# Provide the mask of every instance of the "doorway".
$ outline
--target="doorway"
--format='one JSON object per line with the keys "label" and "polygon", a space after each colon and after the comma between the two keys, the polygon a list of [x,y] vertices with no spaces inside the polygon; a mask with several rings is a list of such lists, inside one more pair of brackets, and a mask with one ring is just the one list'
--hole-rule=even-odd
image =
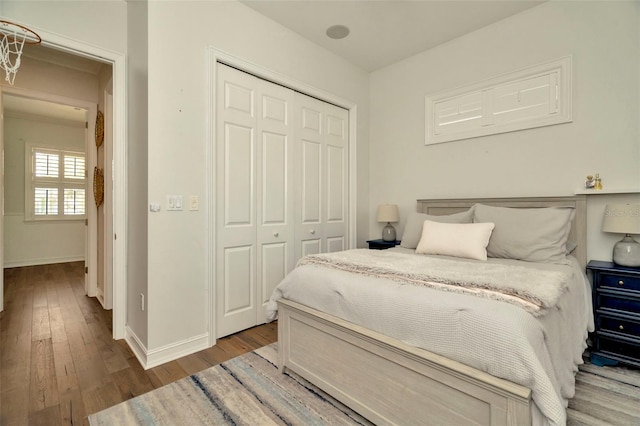
{"label": "doorway", "polygon": [[[85,228],[87,221],[95,221],[95,216],[87,203],[88,185],[85,173],[87,164],[94,161],[87,153],[88,142],[86,125],[90,111],[91,104],[76,101],[73,105],[53,102],[47,100],[21,96],[12,91],[2,90],[5,177],[4,175],[4,218],[3,259],[5,268],[81,261],[87,259],[86,253],[88,233]],[[84,280],[86,290],[88,280]]]}
{"label": "doorway", "polygon": [[[110,132],[112,162],[108,165],[113,189],[110,193],[112,202],[112,228],[109,232],[113,235],[112,245],[111,267],[107,264],[104,269],[109,270],[113,283],[113,338],[118,339],[123,339],[125,334],[126,291],[126,272],[125,268],[126,250],[126,231],[125,227],[126,211],[126,188],[125,181],[126,159],[125,148],[126,144],[125,111],[126,100],[125,79],[125,59],[123,55],[85,44],[77,40],[71,40],[43,31],[38,31],[43,40],[41,47],[68,55],[91,60],[110,65],[112,70],[111,88],[108,95],[112,105],[110,117],[111,119]],[[92,120],[90,117],[87,132],[93,134],[95,127],[95,113]],[[16,91],[20,93],[23,89],[12,88],[7,86],[2,86],[2,91]],[[4,225],[4,217],[0,215],[0,237],[5,238],[2,232]],[[24,61],[20,71],[26,73],[27,61]],[[93,179],[93,168],[86,177]],[[4,187],[4,181],[0,176],[0,186]],[[2,306],[2,294],[0,290],[0,309]],[[97,109],[96,103],[87,109]],[[87,197],[87,202],[93,202],[93,197]],[[97,252],[97,243],[87,247],[95,247]],[[97,274],[97,265],[93,266]],[[86,289],[91,292],[91,286]],[[19,86],[18,80],[15,86]]]}

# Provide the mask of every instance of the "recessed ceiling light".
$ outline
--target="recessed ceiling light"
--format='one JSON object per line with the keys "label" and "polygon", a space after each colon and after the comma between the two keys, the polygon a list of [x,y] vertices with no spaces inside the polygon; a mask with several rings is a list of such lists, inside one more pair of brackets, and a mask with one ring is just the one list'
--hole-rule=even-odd
{"label": "recessed ceiling light", "polygon": [[331,38],[334,39],[342,39],[348,36],[350,32],[349,28],[343,25],[333,25],[326,30],[326,35]]}

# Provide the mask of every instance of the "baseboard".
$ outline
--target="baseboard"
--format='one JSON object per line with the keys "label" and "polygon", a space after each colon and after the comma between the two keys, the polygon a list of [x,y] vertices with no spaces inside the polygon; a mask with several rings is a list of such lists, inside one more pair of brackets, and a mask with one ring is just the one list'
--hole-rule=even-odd
{"label": "baseboard", "polygon": [[191,338],[155,349],[148,351],[147,356],[147,364],[146,369],[152,368],[157,366],[163,364],[208,348],[209,337],[208,332],[199,336],[195,336]]}
{"label": "baseboard", "polygon": [[74,262],[85,261],[85,257],[72,256],[70,257],[53,258],[37,259],[32,259],[9,261],[5,261],[3,265],[4,268],[9,268],[31,266]]}
{"label": "baseboard", "polygon": [[127,325],[125,328],[125,334],[124,338],[127,343],[134,354],[143,368],[146,370],[147,358],[147,350],[144,344],[140,340],[135,333]]}
{"label": "baseboard", "polygon": [[199,336],[196,336],[152,350],[148,350],[129,327],[126,327],[125,334],[125,339],[141,365],[146,370],[191,354],[209,347],[209,335],[205,333]]}

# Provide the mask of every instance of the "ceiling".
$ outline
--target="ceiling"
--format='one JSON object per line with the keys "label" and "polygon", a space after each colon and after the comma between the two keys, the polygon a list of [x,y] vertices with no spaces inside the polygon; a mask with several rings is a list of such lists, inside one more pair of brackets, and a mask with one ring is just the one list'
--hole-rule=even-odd
{"label": "ceiling", "polygon": [[[365,70],[371,72],[476,30],[540,4],[546,0],[409,0],[238,0],[249,7]],[[8,111],[46,116],[70,121],[85,121],[85,112],[69,106],[4,94],[3,107]],[[23,56],[97,75],[104,63],[41,46],[26,45],[24,49]],[[334,25],[344,25],[350,29],[350,33],[345,39],[331,39],[326,34],[326,29]]]}
{"label": "ceiling", "polygon": [[[510,0],[354,0],[239,0],[244,4],[304,37],[369,72],[376,70],[538,5],[546,1]],[[327,37],[326,29],[334,25],[346,25],[351,31],[346,38],[337,40]]]}
{"label": "ceiling", "polygon": [[2,99],[2,103],[5,113],[16,115],[33,115],[67,121],[84,123],[86,120],[86,110],[66,105],[4,93]]}

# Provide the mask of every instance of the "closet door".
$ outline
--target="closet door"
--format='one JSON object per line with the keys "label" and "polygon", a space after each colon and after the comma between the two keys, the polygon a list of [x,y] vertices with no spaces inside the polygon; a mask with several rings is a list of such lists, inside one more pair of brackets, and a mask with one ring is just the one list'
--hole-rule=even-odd
{"label": "closet door", "polygon": [[307,255],[321,253],[325,251],[323,243],[323,207],[325,203],[323,182],[325,178],[323,167],[324,160],[323,137],[323,103],[313,98],[296,93],[296,137],[295,154],[297,166],[296,171],[296,242],[296,261]]}
{"label": "closet door", "polygon": [[259,80],[258,129],[259,140],[257,148],[257,159],[256,170],[258,179],[257,194],[257,268],[258,278],[257,297],[259,302],[256,324],[266,323],[265,307],[275,287],[294,266],[294,219],[293,166],[293,146],[294,142],[293,109],[294,91],[263,80]]}
{"label": "closet door", "polygon": [[296,260],[310,254],[346,250],[347,218],[348,111],[308,96],[296,93]]}
{"label": "closet door", "polygon": [[217,337],[221,337],[265,322],[264,306],[273,289],[293,266],[293,203],[291,178],[292,168],[291,162],[293,137],[292,114],[293,92],[218,63],[217,138],[217,228],[216,286],[217,290]]}
{"label": "closet door", "polygon": [[324,105],[325,119],[324,124],[325,130],[324,134],[325,166],[326,182],[325,180],[326,195],[324,233],[326,252],[342,251],[347,249],[347,240],[348,172],[348,110],[326,103]]}
{"label": "closet door", "polygon": [[257,91],[255,78],[218,63],[217,102],[217,186],[215,195],[217,199],[217,224],[216,228],[217,248],[216,252],[217,324],[216,336],[221,337],[255,325],[256,317],[256,179],[255,171],[256,151],[256,105]]}

